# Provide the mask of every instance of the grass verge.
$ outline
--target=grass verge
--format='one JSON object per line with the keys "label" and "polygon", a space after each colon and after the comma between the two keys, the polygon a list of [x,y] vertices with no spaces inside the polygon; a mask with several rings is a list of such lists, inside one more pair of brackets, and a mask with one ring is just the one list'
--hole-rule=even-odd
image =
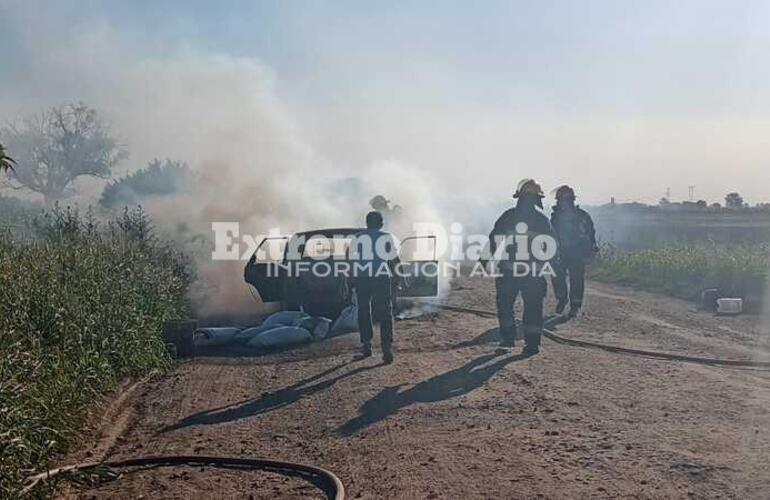
{"label": "grass verge", "polygon": [[75,210],[57,209],[38,217],[33,225],[35,236],[19,240],[8,234],[0,235],[0,497],[11,498],[17,495],[24,477],[48,466],[53,458],[66,451],[77,433],[88,405],[123,378],[167,366],[168,360],[160,334],[162,322],[184,316],[186,290],[192,278],[189,263],[184,256],[154,236],[149,221],[141,209],[126,212],[102,227],[88,214],[82,216]]}
{"label": "grass verge", "polygon": [[670,246],[660,248],[622,252],[607,245],[603,248],[592,271],[592,277],[598,280],[630,285],[653,291],[662,292],[690,299],[698,298],[702,289],[717,288],[722,295],[755,299],[763,295],[766,291],[770,261],[770,244],[750,245],[746,244],[732,245],[720,245],[708,243],[694,244]]}

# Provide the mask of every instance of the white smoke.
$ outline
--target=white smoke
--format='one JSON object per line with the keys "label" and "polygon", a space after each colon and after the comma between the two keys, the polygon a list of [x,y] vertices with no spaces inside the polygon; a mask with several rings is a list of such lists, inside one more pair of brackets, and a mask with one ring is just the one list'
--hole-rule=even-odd
{"label": "white smoke", "polygon": [[[1,80],[0,113],[7,121],[61,103],[81,101],[96,109],[111,123],[112,131],[129,152],[131,158],[116,169],[116,176],[141,168],[155,157],[186,161],[201,180],[196,191],[152,200],[145,205],[159,229],[172,233],[182,226],[192,233],[212,238],[211,221],[239,222],[242,232],[258,235],[276,227],[286,233],[322,227],[361,226],[371,197],[382,192],[405,208],[413,218],[435,220],[434,201],[424,186],[432,183],[428,175],[394,160],[354,162],[342,168],[320,155],[305,137],[280,93],[281,83],[272,70],[254,58],[230,56],[181,46],[141,49],[145,44],[137,35],[93,19],[75,21],[70,14],[30,3],[3,7],[3,13],[15,28],[19,62],[23,61],[28,80],[19,84]],[[196,255],[201,280],[194,291],[197,304],[206,313],[245,311],[256,307],[241,274],[245,263],[211,261],[212,244],[197,248]],[[92,180],[78,183],[81,196],[71,201],[84,205],[96,202],[104,183]],[[334,189],[350,179],[355,189]]]}
{"label": "white smoke", "polygon": [[[427,175],[393,161],[363,165],[355,176],[357,191],[343,196],[329,191],[329,186],[345,176],[333,164],[317,155],[301,135],[276,93],[274,76],[264,66],[252,60],[208,55],[178,59],[144,61],[128,69],[118,85],[105,94],[104,108],[110,109],[116,128],[128,139],[132,149],[139,157],[166,156],[186,160],[202,180],[198,191],[151,201],[146,207],[158,224],[169,230],[181,222],[198,232],[211,235],[211,222],[239,222],[243,233],[264,234],[268,229],[279,228],[285,233],[322,227],[360,226],[370,197],[382,191],[404,206],[411,218],[422,221],[438,221],[429,187],[431,183]],[[195,296],[204,313],[241,312],[255,306],[242,278],[243,262],[233,263],[211,261],[209,252],[202,252],[198,264],[201,279]]]}

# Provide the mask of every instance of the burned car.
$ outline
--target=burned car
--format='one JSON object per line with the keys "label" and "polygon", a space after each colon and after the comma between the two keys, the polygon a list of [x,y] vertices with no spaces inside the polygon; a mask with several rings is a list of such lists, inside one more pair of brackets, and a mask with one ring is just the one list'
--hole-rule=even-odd
{"label": "burned car", "polygon": [[[341,263],[349,262],[348,251],[353,237],[365,230],[362,228],[337,228],[302,232],[289,236],[277,236],[267,237],[262,240],[246,265],[244,272],[245,281],[256,289],[263,302],[280,302],[283,310],[303,310],[311,315],[336,318],[344,308],[352,302],[352,284],[348,276],[337,272]],[[404,278],[397,280],[396,299],[425,297],[434,297],[438,295],[438,267],[435,236],[412,236],[401,240],[399,275]],[[412,248],[416,242],[433,249],[431,253],[420,255],[418,251],[405,256],[404,248]],[[312,267],[316,272],[306,272]]]}

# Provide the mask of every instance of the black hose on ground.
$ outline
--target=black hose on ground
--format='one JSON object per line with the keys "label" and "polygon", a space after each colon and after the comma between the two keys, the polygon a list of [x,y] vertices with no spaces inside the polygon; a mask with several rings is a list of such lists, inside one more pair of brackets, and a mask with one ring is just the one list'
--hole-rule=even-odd
{"label": "black hose on ground", "polygon": [[[770,368],[770,362],[765,361],[725,359],[690,356],[671,353],[630,348],[616,346],[594,342],[574,339],[558,335],[551,330],[547,328],[547,321],[543,334],[546,338],[561,344],[604,350],[604,351],[627,354],[659,359],[687,362],[718,366],[764,368]],[[497,317],[494,311],[448,305],[430,304],[436,307],[450,311],[466,313],[487,317]]]}
{"label": "black hose on ground", "polygon": [[[344,486],[338,477],[330,471],[316,466],[264,459],[199,456],[161,456],[159,457],[142,457],[117,461],[75,464],[50,470],[28,478],[26,487],[22,490],[22,494],[28,493],[40,483],[66,473],[85,471],[101,467],[119,468],[155,465],[160,466],[173,466],[194,464],[221,467],[232,467],[251,470],[260,470],[299,476],[307,479],[320,478],[320,486],[331,500],[345,500]],[[699,357],[662,352],[628,348],[568,338],[557,335],[551,330],[544,328],[544,336],[552,341],[563,344],[660,359],[719,366],[765,368],[770,368],[770,362]],[[450,311],[473,314],[485,317],[496,317],[496,312],[486,310],[441,304],[430,303],[431,306]]]}
{"label": "black hose on ground", "polygon": [[297,476],[310,480],[317,479],[314,483],[322,489],[330,500],[345,500],[345,487],[334,473],[316,466],[265,459],[226,457],[198,456],[158,456],[156,457],[143,457],[112,461],[76,464],[50,470],[28,478],[26,487],[22,491],[22,495],[30,492],[40,483],[66,473],[82,472],[102,467],[119,468],[132,467],[153,466],[206,465],[217,467],[237,468],[247,470],[259,470]]}

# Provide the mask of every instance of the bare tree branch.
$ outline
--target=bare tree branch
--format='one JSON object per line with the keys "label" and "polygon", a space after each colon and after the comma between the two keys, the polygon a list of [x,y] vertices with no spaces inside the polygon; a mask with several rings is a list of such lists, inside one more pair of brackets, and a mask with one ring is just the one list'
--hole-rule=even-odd
{"label": "bare tree branch", "polygon": [[47,203],[64,198],[69,195],[74,181],[83,175],[109,179],[113,167],[128,156],[125,151],[110,134],[109,130],[96,111],[81,102],[52,108],[38,115],[29,117],[20,125],[12,124],[0,130],[0,137],[18,161],[9,171],[14,181],[32,191],[43,195]]}
{"label": "bare tree branch", "polygon": [[14,167],[16,165],[16,161],[14,160],[6,154],[4,146],[0,143],[0,171],[6,172],[15,170]]}

